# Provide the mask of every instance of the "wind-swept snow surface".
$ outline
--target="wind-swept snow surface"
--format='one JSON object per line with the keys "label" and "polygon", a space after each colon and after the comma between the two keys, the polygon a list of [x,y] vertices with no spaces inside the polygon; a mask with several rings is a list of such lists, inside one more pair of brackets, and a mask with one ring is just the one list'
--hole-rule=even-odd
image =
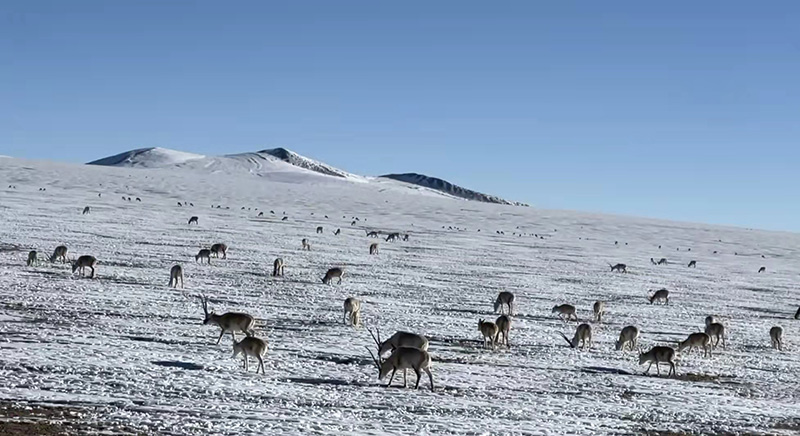
{"label": "wind-swept snow surface", "polygon": [[[6,159],[0,169],[0,399],[86,409],[83,419],[155,433],[183,435],[231,434],[630,434],[655,433],[796,434],[798,430],[798,357],[797,285],[800,260],[798,235],[473,203],[394,188],[388,183],[352,183],[298,169],[285,178],[255,177],[220,163],[212,174],[194,166],[214,162],[195,158],[177,167],[144,169],[59,164]],[[419,390],[403,389],[399,373],[392,388],[382,387],[365,346],[374,346],[368,332],[342,323],[343,300],[351,296],[363,300],[363,323],[387,336],[399,329],[428,335],[436,388],[432,393],[424,376]],[[679,353],[678,378],[643,374],[636,352],[613,350],[619,331],[628,324],[641,328],[640,346],[671,345],[702,328],[706,315],[717,315],[726,326],[727,349],[717,348],[710,359],[696,351]],[[233,359],[230,333],[216,346],[219,328],[204,324],[199,294],[208,296],[211,311],[244,311],[256,317],[256,336],[269,340],[265,375],[243,372],[241,357]],[[499,291],[513,291],[517,296],[508,349],[482,350],[478,319],[495,320],[491,305]],[[25,267],[28,251],[35,248],[44,259],[61,243],[68,246],[71,259],[88,253],[98,258],[97,279],[81,278],[61,263]],[[581,321],[592,323],[595,343],[590,351],[571,350],[560,334],[572,337],[577,323],[560,321],[550,308],[561,303],[575,304]],[[368,230],[409,233],[409,241],[380,242],[380,255],[368,255]],[[194,263],[197,251],[220,241],[229,246],[227,259],[211,258],[211,266]],[[774,324],[784,327],[785,352],[770,349],[768,331]],[[171,266],[184,265],[186,289],[167,288]],[[324,271],[342,265],[346,272],[342,285],[322,285]],[[649,305],[648,290],[670,289],[670,305]],[[591,306],[597,299],[607,302],[604,323],[591,322]],[[286,277],[271,277],[272,261],[279,256],[286,261]],[[630,273],[611,273],[608,263],[626,262]],[[668,265],[652,266],[649,258],[668,258]],[[301,251],[302,238],[308,238],[313,250]],[[199,225],[187,226],[189,216],[199,216]]]}

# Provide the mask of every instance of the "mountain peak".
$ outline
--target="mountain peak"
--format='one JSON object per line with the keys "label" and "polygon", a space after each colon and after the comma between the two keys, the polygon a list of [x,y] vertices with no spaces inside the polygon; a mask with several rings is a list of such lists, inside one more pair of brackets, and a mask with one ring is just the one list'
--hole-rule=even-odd
{"label": "mountain peak", "polygon": [[508,205],[527,206],[525,203],[513,202],[494,196],[467,189],[438,178],[415,173],[404,173],[402,174],[391,174],[380,176],[380,177],[420,186],[446,193],[452,196],[474,201]]}

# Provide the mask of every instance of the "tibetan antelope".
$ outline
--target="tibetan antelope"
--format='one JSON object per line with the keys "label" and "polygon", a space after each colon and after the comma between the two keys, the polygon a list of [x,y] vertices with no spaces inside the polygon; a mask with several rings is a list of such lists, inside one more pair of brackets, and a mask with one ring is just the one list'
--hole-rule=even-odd
{"label": "tibetan antelope", "polygon": [[486,348],[488,342],[493,350],[496,349],[496,338],[499,333],[499,328],[495,323],[486,321],[480,318],[478,325],[478,331],[480,331],[483,337],[483,348]]}
{"label": "tibetan antelope", "polygon": [[232,358],[236,358],[239,353],[243,354],[244,360],[244,367],[246,373],[249,369],[248,358],[252,356],[260,362],[256,372],[257,375],[260,368],[262,374],[265,374],[264,367],[263,357],[268,350],[268,345],[266,340],[257,338],[253,336],[247,336],[237,343],[234,338],[233,349],[233,354]]}
{"label": "tibetan antelope", "polygon": [[38,257],[37,259],[38,253],[34,250],[29,252],[26,263],[27,266],[34,266],[37,262],[38,264]]}
{"label": "tibetan antelope", "polygon": [[506,291],[501,291],[498,295],[494,303],[494,312],[503,314],[507,312],[505,312],[504,307],[508,307],[508,314],[513,315],[515,296],[513,293]]}
{"label": "tibetan antelope", "polygon": [[87,267],[91,269],[91,273],[90,277],[93,278],[95,277],[95,267],[97,263],[97,259],[93,256],[89,255],[81,255],[72,265],[72,272],[80,271],[81,275],[85,275],[85,268]]}
{"label": "tibetan antelope", "polygon": [[609,264],[610,267],[612,272],[616,271],[624,273],[627,273],[627,264],[618,263],[614,265]]}
{"label": "tibetan antelope", "polygon": [[782,351],[782,341],[783,331],[782,327],[778,326],[773,326],[769,332],[773,349],[776,348],[780,351]]}
{"label": "tibetan antelope", "polygon": [[762,273],[766,271],[766,267],[763,266],[759,268],[758,273]]}
{"label": "tibetan antelope", "polygon": [[210,251],[214,256],[215,257],[219,258],[219,255],[221,252],[223,260],[227,258],[227,250],[228,248],[226,244],[222,243],[216,243],[211,246]]}
{"label": "tibetan antelope", "polygon": [[[494,340],[495,343],[499,343],[503,344],[507,347],[510,347],[509,342],[509,336],[511,325],[511,317],[505,314],[499,316],[496,320],[495,324],[496,324],[498,331],[497,335]],[[499,342],[500,334],[503,338],[503,342]]]}
{"label": "tibetan antelope", "polygon": [[396,372],[399,369],[403,370],[404,378],[404,387],[407,387],[407,369],[411,369],[417,374],[417,381],[414,389],[418,390],[422,371],[424,371],[428,374],[431,386],[431,391],[434,391],[434,383],[432,373],[430,369],[431,365],[431,357],[427,351],[409,347],[397,347],[385,361],[379,356],[376,358],[369,347],[366,347],[370,354],[379,371],[379,381],[383,379],[391,370],[391,375],[388,383],[386,387],[390,387]]}
{"label": "tibetan antelope", "polygon": [[562,333],[560,333],[563,338],[570,344],[571,348],[578,348],[579,343],[581,349],[587,348],[591,348],[592,344],[592,333],[591,326],[588,324],[584,323],[577,326],[575,334],[571,340]]}
{"label": "tibetan antelope", "polygon": [[360,319],[361,301],[357,299],[352,297],[348,297],[344,302],[344,307],[343,322],[356,327],[360,324]]}
{"label": "tibetan antelope", "polygon": [[67,254],[68,250],[66,246],[61,245],[56,247],[53,253],[50,258],[50,262],[54,262],[59,259],[60,259],[62,263],[67,263]]}
{"label": "tibetan antelope", "polygon": [[184,287],[183,268],[179,265],[175,265],[170,269],[170,274],[169,287],[178,288],[178,282],[180,279],[180,284],[182,289]]}
{"label": "tibetan antelope", "polygon": [[231,332],[234,344],[236,341],[235,332],[242,332],[249,337],[254,335],[253,329],[255,322],[254,317],[246,313],[230,312],[220,315],[208,311],[208,299],[204,296],[200,296],[201,302],[205,317],[203,323],[205,325],[216,325],[220,327],[221,331],[216,344],[219,344],[225,332]]}
{"label": "tibetan antelope", "polygon": [[206,263],[210,265],[211,251],[212,250],[206,249],[201,249],[195,257],[197,263],[198,261],[202,264],[204,258],[206,261]]}
{"label": "tibetan antelope", "polygon": [[660,258],[656,263],[656,265],[664,265],[668,264],[668,262],[666,258]]}
{"label": "tibetan antelope", "polygon": [[724,335],[725,331],[723,324],[716,322],[708,325],[705,329],[705,333],[711,337],[712,341],[713,347],[717,347],[719,344],[721,338],[722,341],[723,349],[727,348]]}
{"label": "tibetan antelope", "polygon": [[82,215],[86,215],[86,214],[90,213],[90,208],[91,207],[87,206],[83,209]]}
{"label": "tibetan antelope", "polygon": [[622,329],[618,340],[616,341],[615,348],[617,351],[622,350],[624,351],[625,345],[628,344],[631,351],[633,351],[637,345],[639,334],[639,329],[634,326],[627,326]]}
{"label": "tibetan antelope", "polygon": [[561,319],[566,322],[573,318],[577,323],[578,319],[576,313],[576,309],[573,305],[567,304],[562,304],[553,307],[551,311],[553,313],[558,313]]}
{"label": "tibetan antelope", "polygon": [[197,225],[199,224],[198,222],[199,218],[196,216],[191,216],[188,222],[189,225],[193,224]]}
{"label": "tibetan antelope", "polygon": [[301,242],[302,244],[302,249],[306,251],[310,251],[311,250],[311,246],[307,239],[305,238],[303,238]]}
{"label": "tibetan antelope", "polygon": [[688,265],[689,268],[696,268],[696,262],[695,260],[691,260]]}
{"label": "tibetan antelope", "polygon": [[341,233],[341,229],[340,228],[336,228],[338,229],[332,233],[337,236]]}
{"label": "tibetan antelope", "polygon": [[323,228],[322,226],[318,226],[316,229],[316,233],[318,234],[322,234],[323,232]]}
{"label": "tibetan antelope", "polygon": [[337,267],[328,270],[322,279],[323,284],[330,284],[333,278],[338,278],[338,284],[341,284],[344,273],[344,269]]}
{"label": "tibetan antelope", "polygon": [[282,258],[276,258],[274,262],[272,275],[273,277],[284,276],[284,270],[285,264]]}
{"label": "tibetan antelope", "polygon": [[690,352],[696,347],[698,348],[702,348],[704,357],[711,357],[711,339],[709,335],[705,333],[701,332],[697,332],[689,335],[686,340],[678,342],[678,351],[681,352],[688,347]]}
{"label": "tibetan antelope", "polygon": [[800,307],[799,307],[795,314],[794,318],[796,319],[800,319]]}
{"label": "tibetan antelope", "polygon": [[367,231],[366,234],[367,238],[368,237],[378,238],[379,236],[378,232],[376,231]]}
{"label": "tibetan antelope", "polygon": [[669,304],[669,291],[666,289],[662,289],[655,291],[655,292],[652,296],[648,297],[650,304],[652,304],[657,301],[663,301],[665,305],[666,304]]}
{"label": "tibetan antelope", "polygon": [[593,311],[596,323],[597,322],[602,322],[602,316],[604,315],[605,311],[605,303],[602,301],[596,301],[593,306]]}
{"label": "tibetan antelope", "polygon": [[418,334],[402,331],[398,331],[385,341],[381,341],[379,329],[376,329],[377,338],[370,329],[369,332],[378,347],[378,354],[381,358],[383,356],[388,352],[402,347],[411,348],[416,348],[427,352],[429,345],[429,341],[425,336]]}
{"label": "tibetan antelope", "polygon": [[669,363],[670,367],[670,371],[667,376],[672,375],[677,376],[675,361],[675,351],[673,348],[664,346],[655,346],[645,353],[639,353],[639,365],[650,362],[645,374],[648,374],[653,363],[657,364],[656,365],[658,375],[660,376],[660,370],[659,365],[662,363]]}
{"label": "tibetan antelope", "polygon": [[375,255],[379,254],[379,250],[378,247],[379,247],[378,243],[371,243],[369,247],[369,254],[371,255]]}
{"label": "tibetan antelope", "polygon": [[705,326],[707,327],[712,324],[717,323],[719,322],[718,318],[710,315],[705,318]]}
{"label": "tibetan antelope", "polygon": [[386,242],[393,242],[401,238],[399,233],[392,233],[388,235],[386,239]]}

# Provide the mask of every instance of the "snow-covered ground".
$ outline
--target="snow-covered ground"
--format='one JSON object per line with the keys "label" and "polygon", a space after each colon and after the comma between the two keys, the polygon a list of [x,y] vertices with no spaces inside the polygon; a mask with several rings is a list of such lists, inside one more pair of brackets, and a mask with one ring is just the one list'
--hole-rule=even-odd
{"label": "snow-covered ground", "polygon": [[[184,167],[144,169],[60,164],[4,159],[0,169],[0,399],[86,407],[86,419],[167,434],[565,434],[638,434],[648,432],[795,434],[800,428],[799,321],[793,319],[800,268],[800,235],[475,203],[417,192],[391,183],[363,183],[297,172],[274,178],[226,167],[211,174],[193,167],[203,159],[186,159]],[[431,392],[424,378],[420,390],[382,387],[365,346],[373,346],[368,332],[342,324],[342,301],[350,295],[364,300],[364,325],[380,328],[385,336],[401,328],[429,336],[436,390]],[[705,315],[720,315],[727,328],[727,348],[706,359],[696,352],[679,355],[678,378],[644,376],[636,353],[613,350],[620,328],[630,324],[641,327],[641,346],[669,345],[702,328]],[[203,325],[198,293],[207,294],[215,311],[246,311],[257,317],[257,335],[270,341],[265,375],[243,372],[241,361],[231,359],[231,336],[214,345],[219,329]],[[481,350],[477,319],[494,319],[492,301],[504,289],[518,295],[509,349]],[[594,324],[594,346],[589,352],[569,348],[559,334],[573,335],[577,323],[562,323],[550,310],[555,304],[574,303],[582,320],[588,320],[594,300],[607,301],[606,321]],[[99,259],[97,279],[79,278],[61,263],[26,267],[27,250],[38,249],[42,258],[64,243],[73,257],[90,253]],[[369,256],[365,229],[410,233],[409,242],[382,243],[379,256]],[[205,266],[193,262],[197,250],[216,242],[229,244],[228,258]],[[168,289],[168,269],[178,262],[185,267],[186,290]],[[323,285],[319,278],[331,266],[344,266],[347,272],[341,285]],[[767,331],[774,325],[784,326],[785,352],[771,349]],[[648,289],[669,288],[671,305],[648,305]],[[287,261],[285,278],[269,276],[276,256]],[[610,273],[608,263],[628,263],[629,274]],[[651,266],[650,257],[669,259],[668,266]],[[301,238],[309,238],[314,250],[301,252]],[[199,216],[199,226],[186,226],[191,215]],[[696,270],[685,266],[696,259]]]}

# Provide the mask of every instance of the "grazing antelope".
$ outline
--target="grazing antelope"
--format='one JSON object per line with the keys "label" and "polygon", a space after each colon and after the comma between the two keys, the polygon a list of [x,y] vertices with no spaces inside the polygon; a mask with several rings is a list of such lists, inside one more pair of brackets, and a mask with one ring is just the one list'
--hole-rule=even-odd
{"label": "grazing antelope", "polygon": [[50,258],[50,262],[54,262],[58,259],[61,259],[62,263],[66,263],[67,261],[67,254],[68,250],[66,246],[62,245],[56,247],[53,253]]}
{"label": "grazing antelope", "polygon": [[366,236],[369,237],[377,238],[379,237],[379,233],[376,231],[367,231]]}
{"label": "grazing antelope", "polygon": [[289,217],[285,216],[283,217],[282,217],[281,221],[286,221],[289,219],[287,218]]}
{"label": "grazing antelope", "polygon": [[333,234],[338,236],[341,232],[341,229],[337,229]]}
{"label": "grazing antelope", "polygon": [[402,238],[403,241],[409,241],[409,236],[408,234],[404,234]]}
{"label": "grazing antelope", "polygon": [[627,273],[627,265],[625,264],[620,263],[613,265],[609,264],[610,267],[612,272],[616,271],[624,273]]}
{"label": "grazing antelope", "polygon": [[344,269],[337,267],[328,270],[322,279],[323,284],[330,284],[333,278],[338,278],[338,284],[341,284],[344,273]]}
{"label": "grazing antelope", "polygon": [[213,255],[218,258],[220,253],[222,253],[222,258],[226,260],[227,254],[226,255],[227,251],[228,248],[226,244],[222,243],[216,243],[211,246],[210,250]]}
{"label": "grazing antelope", "polygon": [[82,215],[84,215],[90,213],[90,208],[91,207],[87,206],[83,209]]}
{"label": "grazing antelope", "polygon": [[379,251],[378,248],[379,247],[378,243],[371,243],[369,247],[369,254],[372,255],[377,255]]}
{"label": "grazing antelope", "polygon": [[181,202],[177,202],[177,205],[180,207],[182,207],[182,203]]}
{"label": "grazing antelope", "polygon": [[357,299],[352,297],[348,297],[344,302],[344,307],[343,322],[356,327],[360,324],[358,322],[360,319],[361,301]]}
{"label": "grazing antelope", "polygon": [[626,344],[629,344],[630,350],[633,351],[637,344],[639,335],[639,329],[634,326],[627,326],[622,329],[618,340],[616,341],[615,348],[617,351],[624,350]]}
{"label": "grazing antelope", "polygon": [[256,216],[261,217],[265,214],[264,213],[263,210],[261,213],[260,211],[258,215]]}
{"label": "grazing antelope", "polygon": [[193,216],[189,218],[188,225],[194,224],[196,225],[200,224],[198,222],[199,218],[197,216]]}
{"label": "grazing antelope", "polygon": [[182,289],[184,287],[183,268],[179,265],[175,265],[170,269],[170,274],[169,287],[178,288],[178,282],[180,279],[180,284]]}
{"label": "grazing antelope", "polygon": [[136,196],[135,201],[140,202],[142,201],[141,198],[137,197]]}
{"label": "grazing antelope", "polygon": [[705,333],[709,335],[712,339],[716,339],[713,342],[713,347],[717,347],[719,344],[721,338],[724,350],[726,347],[724,332],[724,325],[720,323],[716,322],[707,325],[705,329]]}
{"label": "grazing antelope", "polygon": [[782,339],[783,331],[782,327],[778,326],[773,326],[769,332],[773,348],[777,348],[780,351],[782,351]]}
{"label": "grazing antelope", "polygon": [[312,250],[311,249],[311,246],[307,239],[305,238],[303,238],[301,242],[302,244],[302,249],[308,251]]}
{"label": "grazing antelope", "polygon": [[33,250],[35,251],[30,251],[27,258],[26,265],[30,267],[34,265],[39,262],[38,261],[37,255],[38,255],[37,251]]}
{"label": "grazing antelope", "polygon": [[800,319],[800,306],[795,314],[794,318],[796,319]]}
{"label": "grazing antelope", "polygon": [[478,331],[480,331],[483,337],[483,348],[486,348],[488,342],[493,350],[496,349],[496,338],[499,333],[499,328],[495,323],[487,321],[480,319],[478,325]]}
{"label": "grazing antelope", "polygon": [[668,264],[668,262],[666,258],[662,258],[658,260],[657,265],[664,265]]}
{"label": "grazing antelope", "polygon": [[605,303],[602,301],[596,301],[593,306],[593,311],[596,323],[597,322],[602,322],[602,316],[604,315],[605,311]]}
{"label": "grazing antelope", "polygon": [[322,226],[318,226],[316,229],[316,233],[318,234],[322,234],[323,232],[323,228]]}
{"label": "grazing antelope", "polygon": [[392,233],[388,235],[386,239],[386,242],[393,242],[400,238],[400,234],[398,233]]}
{"label": "grazing antelope", "polygon": [[675,361],[675,351],[673,348],[664,346],[654,346],[649,352],[639,354],[639,365],[649,362],[649,366],[644,374],[648,374],[653,363],[656,364],[658,374],[660,377],[660,370],[659,365],[662,363],[669,363],[670,367],[668,375],[673,375],[677,376]]}
{"label": "grazing antelope", "polygon": [[664,304],[669,304],[669,291],[666,289],[661,289],[656,291],[655,292],[652,296],[647,299],[649,300],[650,304],[652,304],[656,301],[664,301]]}
{"label": "grazing antelope", "polygon": [[759,268],[758,273],[762,273],[766,271],[766,267],[763,266]]}
{"label": "grazing antelope", "polygon": [[388,352],[401,347],[416,348],[427,352],[429,345],[428,339],[424,336],[419,334],[402,331],[398,331],[385,341],[381,341],[379,330],[376,329],[377,337],[373,334],[371,330],[369,332],[378,347],[378,352],[379,356],[383,356]]}
{"label": "grazing antelope", "polygon": [[590,324],[583,323],[578,326],[576,330],[575,334],[571,340],[561,333],[561,336],[570,344],[571,348],[578,348],[578,344],[580,343],[580,349],[591,348],[592,344],[592,332]]}
{"label": "grazing antelope", "polygon": [[553,307],[551,311],[553,313],[558,313],[561,319],[566,322],[573,318],[577,323],[578,319],[576,313],[576,309],[573,305],[567,304],[562,304]]}
{"label": "grazing antelope", "polygon": [[711,357],[711,339],[709,335],[705,333],[701,332],[697,332],[689,335],[686,340],[678,342],[678,351],[681,352],[688,347],[690,351],[696,347],[703,349],[704,353],[703,352],[704,357],[706,356]]}
{"label": "grazing antelope", "polygon": [[276,258],[274,262],[274,266],[272,275],[273,277],[284,276],[284,268],[285,264],[282,258]]}
{"label": "grazing antelope", "polygon": [[495,324],[496,324],[498,331],[497,335],[494,340],[495,344],[499,342],[499,336],[502,335],[503,337],[503,341],[499,343],[506,345],[506,347],[510,347],[509,342],[509,336],[511,325],[511,317],[505,314],[499,316],[496,320]]}
{"label": "grazing antelope", "polygon": [[236,343],[235,332],[242,332],[249,337],[254,335],[253,327],[255,323],[254,317],[246,313],[234,312],[230,312],[220,315],[208,311],[208,299],[204,296],[200,296],[201,302],[205,317],[203,323],[205,325],[216,325],[220,327],[221,331],[216,344],[219,344],[225,332],[230,332],[234,343]]}
{"label": "grazing antelope", "polygon": [[716,318],[718,317],[712,316],[710,315],[705,318],[705,326],[707,327],[712,324],[717,323],[720,321]]}
{"label": "grazing antelope", "polygon": [[391,371],[389,382],[386,387],[390,387],[396,372],[399,369],[403,370],[404,378],[404,387],[407,387],[407,369],[413,369],[417,376],[417,381],[414,389],[418,390],[422,371],[424,371],[428,374],[431,386],[431,391],[434,391],[434,383],[432,373],[430,369],[431,365],[431,357],[427,351],[409,347],[402,347],[396,348],[386,360],[382,360],[379,355],[377,359],[368,347],[367,348],[370,354],[379,371],[379,381],[383,379]]}
{"label": "grazing antelope", "polygon": [[695,260],[691,260],[688,265],[689,268],[696,268],[696,262]]}
{"label": "grazing antelope", "polygon": [[264,354],[266,354],[268,347],[266,340],[260,339],[253,336],[247,336],[237,343],[234,338],[233,349],[233,354],[232,358],[236,358],[239,353],[243,354],[244,360],[244,368],[247,373],[249,369],[248,358],[252,356],[258,359],[259,365],[256,372],[257,375],[260,368],[262,374],[265,374],[263,358]]}
{"label": "grazing antelope", "polygon": [[87,267],[91,269],[91,273],[90,277],[93,278],[95,277],[95,266],[97,262],[96,257],[89,255],[81,255],[72,265],[72,272],[80,271],[81,275],[85,275],[85,268]]}
{"label": "grazing antelope", "polygon": [[504,306],[508,308],[508,314],[513,315],[514,309],[515,294],[507,291],[501,291],[498,295],[494,303],[494,312],[498,314],[498,309],[501,314],[505,313]]}
{"label": "grazing antelope", "polygon": [[198,261],[203,264],[203,259],[205,259],[208,265],[209,264],[210,266],[211,250],[207,249],[201,249],[195,257],[197,263]]}

